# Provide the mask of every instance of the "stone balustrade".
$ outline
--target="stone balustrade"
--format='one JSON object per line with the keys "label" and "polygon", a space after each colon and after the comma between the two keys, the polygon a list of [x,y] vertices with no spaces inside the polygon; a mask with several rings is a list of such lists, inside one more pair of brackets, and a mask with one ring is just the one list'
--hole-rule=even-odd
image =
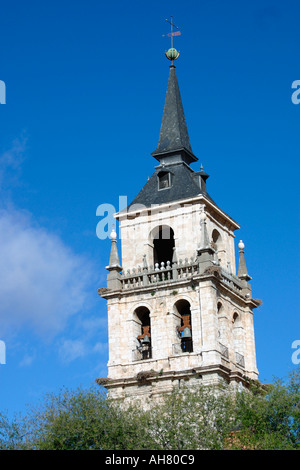
{"label": "stone balustrade", "polygon": [[185,261],[181,260],[177,263],[171,264],[168,260],[167,263],[162,262],[159,266],[158,262],[153,266],[147,267],[147,266],[129,269],[121,275],[121,281],[123,290],[146,286],[155,284],[168,282],[176,280],[180,280],[191,279],[193,275],[198,274],[198,265],[197,260],[192,258],[189,261],[186,257]]}
{"label": "stone balustrade", "polygon": [[[169,262],[160,264],[156,263],[155,266],[150,265],[149,267],[146,265],[131,269],[129,269],[120,274],[120,278],[122,290],[127,290],[171,282],[175,281],[190,280],[196,275],[201,274],[197,258],[186,259],[184,260],[180,259],[178,262],[174,263]],[[224,283],[241,294],[243,287],[243,283],[237,276],[215,263],[213,265],[218,271],[219,276]]]}

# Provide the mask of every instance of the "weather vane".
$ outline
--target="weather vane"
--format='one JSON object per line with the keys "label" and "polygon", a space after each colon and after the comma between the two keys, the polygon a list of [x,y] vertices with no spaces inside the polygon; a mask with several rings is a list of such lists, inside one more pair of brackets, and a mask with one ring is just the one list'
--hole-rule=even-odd
{"label": "weather vane", "polygon": [[[176,60],[179,56],[180,52],[177,51],[173,46],[173,40],[174,36],[180,36],[181,34],[178,27],[173,23],[173,16],[171,16],[171,20],[170,22],[167,18],[166,20],[171,26],[171,32],[167,34],[162,36],[166,37],[166,36],[171,38],[171,48],[167,51],[165,53],[166,57],[170,60],[172,61],[172,66],[175,59]],[[174,31],[173,32],[173,27],[177,29]]]}

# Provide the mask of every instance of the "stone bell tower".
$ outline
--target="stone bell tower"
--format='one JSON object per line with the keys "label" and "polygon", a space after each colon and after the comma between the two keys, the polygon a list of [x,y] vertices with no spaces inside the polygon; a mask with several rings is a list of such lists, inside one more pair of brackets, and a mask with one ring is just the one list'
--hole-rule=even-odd
{"label": "stone bell tower", "polygon": [[115,217],[119,222],[122,256],[120,262],[117,246],[117,236],[115,230],[111,235],[112,244],[107,277],[107,286],[98,290],[99,294],[107,300],[108,310],[109,348],[108,377],[96,380],[108,389],[109,397],[129,401],[139,398],[151,400],[170,391],[183,380],[190,385],[224,382],[233,385],[240,383],[245,386],[250,379],[257,379],[253,316],[253,309],[259,306],[260,301],[253,298],[244,256],[244,245],[241,241],[238,245],[240,254],[237,274],[235,256],[235,231],[241,227],[216,204],[207,192],[208,174],[202,170],[196,172],[189,166],[199,160],[192,152],[173,60],[177,54],[172,54],[170,70],[158,146],[152,155],[157,161],[154,172],[142,189],[126,210],[116,213]]}

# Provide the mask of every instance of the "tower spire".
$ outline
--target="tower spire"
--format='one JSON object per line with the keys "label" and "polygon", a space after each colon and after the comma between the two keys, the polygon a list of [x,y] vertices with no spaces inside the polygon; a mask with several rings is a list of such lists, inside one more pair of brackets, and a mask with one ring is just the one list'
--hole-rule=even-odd
{"label": "tower spire", "polygon": [[112,241],[109,264],[106,269],[110,271],[115,271],[120,272],[122,269],[120,265],[119,257],[117,247],[117,243],[116,241],[117,235],[114,228],[113,227],[110,237]]}
{"label": "tower spire", "polygon": [[244,248],[245,246],[242,240],[241,239],[238,245],[240,257],[239,255],[238,277],[246,281],[252,280],[248,273],[245,260],[244,252]]}
{"label": "tower spire", "polygon": [[113,227],[110,237],[112,241],[109,264],[106,268],[109,272],[107,276],[107,288],[111,290],[117,290],[121,289],[120,271],[121,273],[122,269],[120,264],[119,257],[117,247],[117,240],[116,242],[117,235]]}
{"label": "tower spire", "polygon": [[164,107],[162,120],[158,144],[156,149],[152,154],[158,161],[164,160],[168,157],[176,154],[180,154],[182,160],[189,164],[190,163],[198,160],[196,156],[193,154],[188,133],[183,107],[178,83],[174,65],[170,66],[168,83]]}
{"label": "tower spire", "polygon": [[[158,144],[156,149],[152,154],[159,162],[166,164],[170,162],[181,161],[188,163],[198,160],[192,151],[183,108],[179,87],[175,70],[174,60],[178,59],[179,53],[173,46],[173,37],[181,34],[177,27],[173,22],[173,18],[171,15],[171,21],[167,20],[171,27],[171,32],[166,35],[171,38],[171,48],[165,52],[166,57],[171,61],[168,83]],[[172,30],[176,27],[176,31]]]}

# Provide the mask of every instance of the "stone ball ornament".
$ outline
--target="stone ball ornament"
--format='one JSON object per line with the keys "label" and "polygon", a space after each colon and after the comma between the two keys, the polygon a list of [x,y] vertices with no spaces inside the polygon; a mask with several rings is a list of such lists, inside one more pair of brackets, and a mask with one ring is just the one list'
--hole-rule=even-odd
{"label": "stone ball ornament", "polygon": [[113,228],[110,234],[110,238],[113,240],[116,240],[117,236],[117,234],[114,228]]}
{"label": "stone ball ornament", "polygon": [[179,56],[180,52],[178,51],[174,48],[170,48],[169,50],[165,52],[165,54],[168,59],[172,61],[177,59]]}
{"label": "stone ball ornament", "polygon": [[244,250],[245,246],[242,240],[241,239],[238,245],[238,247],[240,250]]}

